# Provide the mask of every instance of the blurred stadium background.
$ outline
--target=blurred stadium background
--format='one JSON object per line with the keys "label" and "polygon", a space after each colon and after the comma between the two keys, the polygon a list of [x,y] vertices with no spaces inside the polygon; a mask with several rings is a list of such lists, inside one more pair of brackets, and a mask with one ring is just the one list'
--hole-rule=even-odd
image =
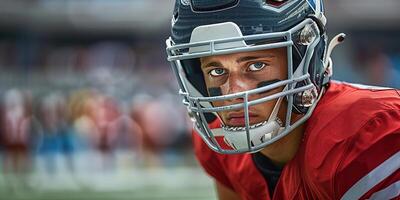
{"label": "blurred stadium background", "polygon": [[[165,57],[165,40],[168,36],[173,0],[0,0],[0,184],[0,199],[166,199],[216,199],[212,182],[201,170],[192,155],[190,137],[191,125],[177,95],[177,85]],[[398,11],[400,0],[336,0],[327,2],[328,32],[332,35],[344,31],[348,36],[346,42],[333,53],[335,79],[353,82],[400,88],[400,15]]]}

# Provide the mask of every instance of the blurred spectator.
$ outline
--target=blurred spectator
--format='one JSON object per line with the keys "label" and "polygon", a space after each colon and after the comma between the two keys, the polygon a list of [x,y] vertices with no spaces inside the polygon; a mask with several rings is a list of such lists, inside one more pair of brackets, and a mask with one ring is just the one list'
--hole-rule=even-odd
{"label": "blurred spectator", "polygon": [[54,92],[43,98],[41,106],[41,120],[43,125],[44,133],[39,152],[46,157],[46,169],[51,175],[57,171],[57,163],[56,158],[60,154],[64,155],[66,166],[70,172],[74,172],[74,163],[72,154],[74,149],[74,143],[73,141],[74,137],[70,131],[67,122],[67,115],[66,102],[64,96],[58,92]]}
{"label": "blurred spectator", "polygon": [[387,54],[382,51],[379,47],[375,46],[370,46],[367,48],[360,48],[356,55],[357,61],[355,65],[358,66],[357,70],[367,78],[366,82],[374,85],[381,86],[388,85],[391,78],[391,72],[394,67],[391,62]]}
{"label": "blurred spectator", "polygon": [[395,53],[394,53],[391,55],[389,55],[390,57],[391,64],[393,67],[389,74],[388,83],[390,85],[393,87],[398,88],[400,88],[400,51]]}
{"label": "blurred spectator", "polygon": [[145,153],[149,156],[146,156],[147,161],[150,166],[161,166],[169,163],[168,160],[163,160],[163,156],[171,156],[166,153],[177,154],[180,144],[191,144],[188,136],[190,132],[186,122],[186,116],[182,107],[176,105],[174,100],[172,100],[166,95],[162,95],[158,98],[153,98],[150,96],[145,94],[137,95],[133,103],[132,117],[137,120],[143,131],[144,143],[144,147]]}
{"label": "blurred spectator", "polygon": [[93,133],[94,144],[101,154],[102,156],[102,165],[104,169],[113,169],[115,164],[114,155],[114,147],[117,136],[116,127],[112,126],[112,123],[119,118],[120,112],[117,106],[115,101],[110,97],[102,96],[101,94],[97,94],[86,102],[86,104],[88,111],[88,115],[91,119],[95,125]]}
{"label": "blurred spectator", "polygon": [[124,114],[119,117],[115,120],[111,122],[110,126],[113,127],[110,129],[114,130],[117,134],[116,143],[115,147],[119,150],[128,150],[133,153],[137,154],[137,156],[141,156],[143,152],[143,133],[141,128],[137,122],[133,120],[130,116]]}
{"label": "blurred spectator", "polygon": [[5,151],[4,158],[4,174],[16,175],[9,182],[14,182],[19,185],[26,186],[26,173],[29,172],[31,165],[29,153],[30,143],[31,120],[31,112],[29,103],[31,103],[23,92],[17,89],[10,89],[5,93],[3,101],[3,115],[1,125],[3,128],[3,138]]}

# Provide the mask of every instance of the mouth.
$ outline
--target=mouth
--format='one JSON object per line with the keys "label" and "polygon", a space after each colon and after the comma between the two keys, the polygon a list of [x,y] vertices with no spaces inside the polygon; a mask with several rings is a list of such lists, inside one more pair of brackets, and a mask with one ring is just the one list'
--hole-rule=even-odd
{"label": "mouth", "polygon": [[[245,114],[243,112],[240,112],[236,113],[229,113],[227,116],[226,124],[229,126],[236,127],[244,126],[246,122]],[[256,114],[252,112],[249,112],[248,118],[249,116],[249,122],[250,124],[254,124],[260,122],[259,116]]]}
{"label": "mouth", "polygon": [[[236,126],[224,125],[221,127],[225,130],[230,131],[245,131],[246,129],[246,127],[244,126]],[[258,127],[266,125],[269,122],[266,120],[261,122],[260,122],[249,126],[249,129],[253,129]],[[281,126],[283,126],[283,122],[278,118],[275,119],[277,123]]]}

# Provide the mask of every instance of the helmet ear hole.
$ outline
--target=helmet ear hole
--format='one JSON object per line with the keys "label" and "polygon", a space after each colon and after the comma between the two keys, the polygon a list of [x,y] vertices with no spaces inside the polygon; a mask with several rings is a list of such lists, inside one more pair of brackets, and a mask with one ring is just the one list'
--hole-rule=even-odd
{"label": "helmet ear hole", "polygon": [[323,21],[314,15],[310,15],[306,18],[309,18],[313,20],[316,24],[319,30],[320,34],[321,35],[325,34],[325,26]]}
{"label": "helmet ear hole", "polygon": [[[294,112],[298,114],[303,114],[307,113],[308,110],[318,98],[318,92],[316,88],[314,86],[313,88],[294,94],[294,96],[293,100],[294,100],[293,104]],[[296,88],[298,88],[306,85],[308,84],[304,81],[303,81],[296,84]]]}

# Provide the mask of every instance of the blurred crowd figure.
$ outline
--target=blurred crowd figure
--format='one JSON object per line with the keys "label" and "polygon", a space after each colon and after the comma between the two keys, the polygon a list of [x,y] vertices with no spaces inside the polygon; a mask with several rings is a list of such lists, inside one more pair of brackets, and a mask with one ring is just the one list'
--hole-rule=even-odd
{"label": "blurred crowd figure", "polygon": [[87,147],[89,147],[99,152],[101,155],[100,169],[113,169],[115,164],[114,159],[115,150],[120,149],[127,150],[138,155],[138,159],[142,151],[142,130],[138,123],[128,116],[128,112],[124,112],[113,98],[108,96],[105,96],[95,91],[81,91],[73,97],[73,102],[71,102],[70,107],[73,111],[73,115],[71,118],[71,122],[76,132],[80,134],[81,138],[84,138]]}
{"label": "blurred crowd figure", "polygon": [[40,103],[39,107],[38,116],[42,125],[43,130],[43,134],[40,140],[40,145],[38,148],[38,152],[45,157],[46,163],[46,169],[50,174],[54,173],[56,169],[55,164],[55,154],[60,153],[66,156],[67,162],[67,166],[70,171],[74,171],[73,161],[71,155],[73,149],[73,144],[72,137],[73,137],[69,131],[67,120],[67,111],[66,102],[62,94],[56,93],[51,93],[43,98]]}
{"label": "blurred crowd figure", "polygon": [[1,111],[1,118],[0,118],[2,122],[0,126],[2,131],[1,132],[2,139],[1,139],[4,150],[3,160],[4,172],[9,173],[14,173],[19,174],[24,173],[28,170],[29,166],[29,157],[30,139],[29,141],[30,133],[31,119],[32,115],[31,110],[31,105],[28,96],[20,91],[15,89],[11,89],[4,94],[3,101],[3,105]]}
{"label": "blurred crowd figure", "polygon": [[364,45],[360,45],[360,50],[356,52],[355,57],[355,62],[356,70],[366,78],[367,82],[374,85],[383,86],[389,86],[397,88],[400,88],[400,52],[391,54],[387,54],[380,46],[371,46],[366,49]]}
{"label": "blurred crowd figure", "polygon": [[[165,94],[156,99],[144,94],[139,94],[134,100],[131,115],[133,119],[134,119],[141,125],[143,133],[143,148],[145,155],[145,159],[149,165],[159,165],[163,163],[168,165],[175,160],[170,156],[171,150],[181,152],[189,149],[190,145],[190,134],[192,125],[186,116],[186,112],[183,107],[176,104],[176,100],[170,95]],[[165,160],[161,160],[162,156],[160,157],[154,155],[165,155]]]}
{"label": "blurred crowd figure", "polygon": [[3,160],[3,173],[7,174],[11,174],[11,176],[6,177],[6,181],[13,185],[23,188],[27,188],[26,176],[29,172],[31,168],[31,149],[35,143],[34,138],[41,134],[39,129],[36,133],[31,133],[36,127],[35,121],[32,110],[32,98],[29,92],[23,92],[16,89],[10,89],[4,94],[0,108],[0,145],[2,146],[3,154],[2,156]]}

